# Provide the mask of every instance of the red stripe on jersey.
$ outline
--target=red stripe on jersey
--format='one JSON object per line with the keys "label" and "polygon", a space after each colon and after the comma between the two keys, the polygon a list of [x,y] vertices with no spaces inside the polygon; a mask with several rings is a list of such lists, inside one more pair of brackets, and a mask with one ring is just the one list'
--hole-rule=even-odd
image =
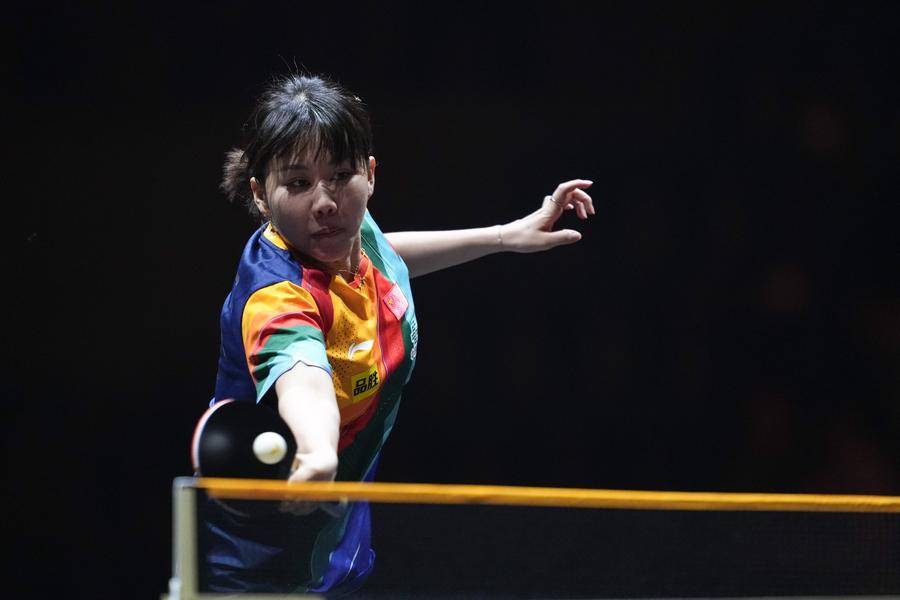
{"label": "red stripe on jersey", "polygon": [[327,273],[317,269],[303,267],[301,284],[302,288],[310,292],[314,299],[318,308],[322,321],[322,327],[323,335],[327,335],[333,325],[334,315],[334,309],[331,296],[329,292],[330,278]]}
{"label": "red stripe on jersey", "polygon": [[380,402],[380,390],[373,399],[366,411],[355,420],[340,429],[338,452],[340,452],[354,441],[356,434],[363,429],[367,425],[374,415]]}
{"label": "red stripe on jersey", "polygon": [[379,334],[384,365],[388,373],[394,373],[400,366],[406,354],[403,337],[401,321],[383,300],[395,285],[389,280],[376,270],[375,278],[378,292]]}

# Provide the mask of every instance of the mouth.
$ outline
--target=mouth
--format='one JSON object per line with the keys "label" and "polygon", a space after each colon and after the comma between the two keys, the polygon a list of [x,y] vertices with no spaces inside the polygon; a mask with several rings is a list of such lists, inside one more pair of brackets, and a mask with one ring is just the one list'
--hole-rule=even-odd
{"label": "mouth", "polygon": [[343,228],[333,228],[329,227],[320,230],[310,235],[312,238],[319,239],[333,237],[343,232]]}

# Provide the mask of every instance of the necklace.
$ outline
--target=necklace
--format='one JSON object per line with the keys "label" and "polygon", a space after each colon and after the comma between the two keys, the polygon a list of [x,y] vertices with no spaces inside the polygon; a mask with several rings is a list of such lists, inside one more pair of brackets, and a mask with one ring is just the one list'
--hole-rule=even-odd
{"label": "necklace", "polygon": [[343,276],[343,277],[348,284],[352,284],[358,280],[358,285],[362,286],[365,282],[365,278],[358,278],[361,264],[363,264],[361,260],[357,265],[355,269],[347,270],[337,270],[337,273]]}
{"label": "necklace", "polygon": [[344,278],[350,284],[358,282],[357,287],[362,287],[365,283],[365,277],[360,272],[368,258],[365,252],[360,248],[358,255],[358,260],[354,269],[346,270],[339,270],[338,272],[349,276],[349,279]]}
{"label": "necklace", "polygon": [[358,268],[354,270],[338,270],[337,273],[342,275],[345,280],[349,283],[351,283],[355,281],[357,277],[359,269]]}

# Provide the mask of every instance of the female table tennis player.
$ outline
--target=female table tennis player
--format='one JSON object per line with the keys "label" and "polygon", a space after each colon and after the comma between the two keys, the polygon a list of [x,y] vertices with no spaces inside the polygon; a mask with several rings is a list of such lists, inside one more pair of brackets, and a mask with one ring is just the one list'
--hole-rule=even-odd
{"label": "female table tennis player", "polygon": [[[262,224],[244,248],[233,287],[221,313],[221,348],[215,398],[270,404],[281,415],[297,440],[297,465],[288,480],[372,480],[382,445],[391,430],[403,387],[413,371],[419,334],[409,279],[498,252],[537,252],[580,240],[578,231],[552,229],[567,208],[584,220],[594,212],[587,179],[562,182],[535,212],[511,222],[490,227],[451,231],[382,233],[367,207],[375,189],[376,163],[368,114],[361,100],[336,83],[320,77],[293,75],[276,80],[261,96],[246,126],[245,144],[227,154],[222,187],[230,199],[242,201]],[[359,588],[373,567],[368,503],[358,502],[336,513],[317,510],[301,515],[284,512],[244,519],[211,502],[203,507],[201,588],[215,592],[314,592],[336,597]]]}

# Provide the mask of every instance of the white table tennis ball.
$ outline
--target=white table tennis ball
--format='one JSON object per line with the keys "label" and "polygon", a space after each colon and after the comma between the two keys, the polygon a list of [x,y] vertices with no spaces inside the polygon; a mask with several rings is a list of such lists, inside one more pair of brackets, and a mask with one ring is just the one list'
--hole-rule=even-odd
{"label": "white table tennis ball", "polygon": [[286,440],[278,433],[271,431],[260,433],[254,440],[252,446],[254,454],[262,463],[270,465],[280,462],[284,458],[288,448]]}

